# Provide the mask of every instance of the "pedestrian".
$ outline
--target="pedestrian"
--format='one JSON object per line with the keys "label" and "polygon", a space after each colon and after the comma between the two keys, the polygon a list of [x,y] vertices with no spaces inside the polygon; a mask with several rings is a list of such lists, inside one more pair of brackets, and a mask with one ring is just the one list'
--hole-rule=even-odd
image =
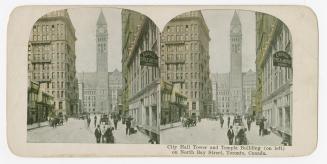
{"label": "pedestrian", "polygon": [[238,132],[235,138],[236,142],[235,140],[235,144],[240,145],[246,145],[247,143],[246,134],[245,133],[245,129],[241,128]]}
{"label": "pedestrian", "polygon": [[87,123],[89,129],[90,126],[91,118],[88,116],[87,119]]}
{"label": "pedestrian", "polygon": [[96,142],[99,143],[100,143],[101,139],[101,132],[100,125],[97,125],[97,128],[95,129],[95,133],[94,133],[96,138]]}
{"label": "pedestrian", "polygon": [[131,121],[132,118],[129,116],[126,121],[126,135],[130,135]]}
{"label": "pedestrian", "polygon": [[231,126],[230,125],[230,116],[228,116],[228,123],[227,121],[228,126],[227,127]]}
{"label": "pedestrian", "polygon": [[220,119],[221,128],[223,128],[224,120],[222,116]]}
{"label": "pedestrian", "polygon": [[133,134],[137,132],[136,127],[136,120],[135,119],[131,119],[131,127],[129,131],[129,134]]}
{"label": "pedestrian", "polygon": [[95,114],[94,119],[94,126],[96,127],[97,120],[97,116]]}
{"label": "pedestrian", "polygon": [[111,126],[107,127],[107,128],[104,134],[106,142],[107,143],[114,143],[114,137],[112,131],[113,131],[113,127],[109,127]]}
{"label": "pedestrian", "polygon": [[118,118],[118,116],[114,116],[114,126],[115,130],[117,130]]}
{"label": "pedestrian", "polygon": [[264,127],[264,119],[261,119],[259,125],[259,136],[263,136],[264,134],[263,135]]}
{"label": "pedestrian", "polygon": [[227,135],[229,141],[229,145],[233,145],[234,135],[233,126],[230,126],[228,130]]}
{"label": "pedestrian", "polygon": [[247,124],[249,132],[251,128],[251,125],[252,121],[250,117],[247,118]]}
{"label": "pedestrian", "polygon": [[104,139],[106,139],[105,136],[106,129],[107,129],[105,125],[103,125],[103,127],[101,129],[101,142],[104,143],[107,141]]}

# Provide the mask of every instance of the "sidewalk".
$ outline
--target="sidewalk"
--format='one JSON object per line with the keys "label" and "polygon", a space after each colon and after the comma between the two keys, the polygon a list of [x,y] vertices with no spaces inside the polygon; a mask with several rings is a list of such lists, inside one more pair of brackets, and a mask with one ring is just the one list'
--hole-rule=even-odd
{"label": "sidewalk", "polygon": [[32,130],[33,129],[42,127],[50,125],[49,124],[49,122],[48,121],[44,121],[46,122],[35,123],[28,125],[27,126],[27,130]]}
{"label": "sidewalk", "polygon": [[138,130],[135,134],[127,135],[126,134],[126,127],[124,123],[123,125],[121,121],[118,122],[117,130],[114,130],[113,132],[115,139],[115,144],[149,144],[148,141],[149,141],[149,137],[140,131]]}
{"label": "sidewalk", "polygon": [[174,123],[169,123],[165,125],[160,125],[160,130],[164,130],[172,128],[178,127],[182,125],[181,122],[178,122]]}
{"label": "sidewalk", "polygon": [[255,122],[253,122],[251,128],[251,130],[247,132],[247,134],[249,145],[282,145],[282,138],[277,135],[276,134],[272,132],[268,135],[263,136],[259,136],[259,126],[255,125]]}

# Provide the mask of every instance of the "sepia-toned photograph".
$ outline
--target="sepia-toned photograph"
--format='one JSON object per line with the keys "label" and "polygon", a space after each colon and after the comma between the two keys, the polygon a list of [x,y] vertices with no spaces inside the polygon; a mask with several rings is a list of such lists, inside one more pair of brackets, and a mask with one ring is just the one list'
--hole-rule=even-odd
{"label": "sepia-toned photograph", "polygon": [[151,19],[140,13],[132,10],[106,7],[100,8],[75,8],[51,11],[39,18],[31,29],[27,47],[28,70],[27,143],[83,143],[106,144],[198,144],[221,145],[277,145],[292,146],[292,82],[293,78],[292,59],[292,38],[288,27],[276,17],[263,13],[244,10],[195,10],[178,15],[169,21],[161,31]]}
{"label": "sepia-toned photograph", "polygon": [[257,12],[241,10],[202,10],[188,12],[177,16],[166,25],[161,37],[161,63],[160,68],[162,84],[161,88],[161,118],[160,126],[161,144],[207,144],[230,145],[292,145],[292,38],[287,26],[277,18],[267,14]]}
{"label": "sepia-toned photograph", "polygon": [[[139,53],[145,50],[157,51],[159,42],[156,41],[159,31],[154,23],[144,15],[136,12],[114,8],[75,8],[55,11],[51,11],[37,20],[32,29],[28,46],[28,97],[27,120],[27,142],[44,143],[98,143],[133,144],[155,144],[159,143],[159,86],[159,68],[155,66],[145,66],[140,70],[132,72],[132,68],[141,68],[140,64],[135,61],[139,58]],[[137,108],[140,104],[145,109],[145,113],[141,113]],[[142,84],[135,81],[142,77]]]}

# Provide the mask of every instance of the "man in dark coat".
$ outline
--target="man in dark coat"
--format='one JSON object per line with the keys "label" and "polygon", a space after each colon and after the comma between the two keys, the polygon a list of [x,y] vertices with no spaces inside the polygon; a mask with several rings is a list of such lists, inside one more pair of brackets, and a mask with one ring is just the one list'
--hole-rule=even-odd
{"label": "man in dark coat", "polygon": [[231,126],[230,125],[230,116],[228,116],[228,123],[227,121],[228,126],[227,127]]}
{"label": "man in dark coat", "polygon": [[99,143],[100,143],[102,133],[101,135],[101,132],[100,125],[97,125],[97,128],[95,129],[95,133],[94,133],[96,138],[96,142]]}
{"label": "man in dark coat", "polygon": [[227,135],[229,141],[229,145],[233,145],[234,135],[233,127],[231,125],[228,130]]}
{"label": "man in dark coat", "polygon": [[115,130],[117,130],[117,126],[119,118],[118,120],[118,116],[114,116],[114,126]]}
{"label": "man in dark coat", "polygon": [[113,128],[112,127],[108,127],[105,132],[104,135],[104,136],[106,139],[106,143],[114,143],[114,139],[113,132],[112,134]]}
{"label": "man in dark coat", "polygon": [[235,140],[238,140],[238,142],[234,144],[241,145],[246,145],[247,143],[246,138],[245,129],[241,128],[238,132],[235,138]]}
{"label": "man in dark coat", "polygon": [[126,121],[126,135],[130,135],[131,122],[131,118],[129,116]]}
{"label": "man in dark coat", "polygon": [[247,124],[249,132],[251,128],[251,125],[252,121],[250,117],[247,118]]}
{"label": "man in dark coat", "polygon": [[223,128],[224,120],[223,116],[222,118],[221,116],[220,119],[221,128]]}
{"label": "man in dark coat", "polygon": [[87,124],[89,128],[90,126],[91,118],[88,116],[87,119]]}
{"label": "man in dark coat", "polygon": [[97,116],[95,114],[94,119],[94,126],[96,127],[97,120]]}
{"label": "man in dark coat", "polygon": [[259,135],[262,136],[263,136],[264,126],[264,119],[262,119],[260,120],[259,129]]}

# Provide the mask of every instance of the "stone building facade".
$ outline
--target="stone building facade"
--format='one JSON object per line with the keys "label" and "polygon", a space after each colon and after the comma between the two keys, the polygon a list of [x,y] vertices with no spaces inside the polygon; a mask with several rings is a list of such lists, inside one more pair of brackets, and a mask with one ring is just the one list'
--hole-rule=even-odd
{"label": "stone building facade", "polygon": [[220,73],[218,74],[217,75],[217,88],[216,92],[217,98],[217,109],[218,113],[228,114],[231,112],[230,109],[230,91],[229,86],[230,84],[229,79],[230,81],[229,74],[230,73]]}
{"label": "stone building facade", "polygon": [[234,113],[230,106],[232,99],[231,100],[230,81],[230,73],[220,73],[216,74],[217,76],[217,87],[216,91],[217,99],[217,108],[216,106],[217,113],[228,114],[251,114],[248,112],[251,112],[254,105],[252,101],[256,98],[254,97],[253,97],[256,87],[256,73],[251,70],[242,73],[242,97],[243,105],[241,113]]}
{"label": "stone building facade", "polygon": [[242,111],[246,114],[253,114],[251,113],[252,107],[251,102],[253,98],[252,96],[254,91],[255,91],[256,87],[256,72],[255,72],[250,69],[249,71],[245,72],[243,72],[242,81],[243,79],[243,84],[242,89],[243,93],[244,107],[244,111]]}
{"label": "stone building facade", "polygon": [[176,84],[175,85],[171,83],[162,80],[160,85],[161,89],[161,120],[160,118],[161,129],[165,129],[165,125],[169,124],[171,125],[174,123],[181,122],[181,117],[185,117],[187,110],[186,112],[187,107],[186,103],[188,98],[184,95],[180,93],[180,85]]}
{"label": "stone building facade", "polygon": [[160,83],[159,66],[149,66],[141,65],[141,58],[140,54],[146,51],[151,52],[156,56],[160,56],[159,48],[160,42],[160,32],[155,23],[145,16],[136,12],[128,10],[122,10],[123,43],[123,57],[122,61],[123,71],[123,93],[124,91],[123,102],[126,108],[128,105],[127,114],[133,118],[138,129],[152,138],[156,139],[158,144],[160,141],[159,129],[160,123],[159,119],[160,111]]}
{"label": "stone building facade", "polygon": [[112,72],[109,72],[109,85],[110,99],[111,107],[113,111],[118,111],[118,107],[119,103],[118,100],[120,95],[119,94],[121,93],[119,93],[122,88],[122,73],[116,69]]}
{"label": "stone building facade", "polygon": [[46,93],[54,97],[54,110],[56,114],[73,115],[77,114],[78,110],[78,81],[76,77],[76,72],[75,63],[76,59],[75,48],[75,40],[76,42],[75,30],[73,26],[68,13],[67,10],[58,10],[47,14],[38,19],[33,26],[28,43],[28,77],[29,81],[34,81],[40,85],[40,89]]}
{"label": "stone building facade", "polygon": [[202,14],[201,11],[192,11],[180,15],[171,20],[164,29],[161,36],[161,58],[160,71],[162,79],[171,83],[180,85],[181,94],[188,96],[187,105],[187,115],[205,116],[211,111],[212,105],[212,92],[209,67],[209,43],[210,39],[209,35],[209,31]]}
{"label": "stone building facade", "polygon": [[39,83],[33,81],[29,81],[28,87],[27,108],[27,125],[37,123],[44,122],[48,121],[48,116],[52,116],[54,113],[54,97],[46,92],[41,90],[40,87]]}
{"label": "stone building facade", "polygon": [[266,128],[270,128],[282,136],[290,139],[291,144],[292,130],[292,88],[292,66],[281,66],[275,65],[274,56],[277,52],[282,52],[292,58],[292,41],[290,32],[286,25],[280,20],[270,15],[260,13],[256,13],[257,53],[256,59],[257,79],[257,99],[256,110],[257,114],[265,118],[266,118]]}

